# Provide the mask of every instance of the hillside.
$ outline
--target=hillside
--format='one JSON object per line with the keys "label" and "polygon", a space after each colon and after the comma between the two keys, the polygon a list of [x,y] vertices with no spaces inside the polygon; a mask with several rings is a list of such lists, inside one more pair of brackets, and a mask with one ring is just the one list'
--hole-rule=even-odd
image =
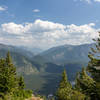
{"label": "hillside", "polygon": [[[34,53],[33,53],[26,49],[15,46],[10,45],[0,44],[0,51],[9,52],[7,51],[18,53],[24,56],[30,57],[29,58],[34,56]],[[1,55],[5,55],[3,54],[1,53]]]}
{"label": "hillside", "polygon": [[[54,92],[56,89],[58,84],[61,77],[61,74],[64,68],[67,70],[68,75],[68,79],[72,82],[73,82],[75,78],[76,72],[80,71],[82,67],[83,66],[87,64],[88,57],[87,59],[87,57],[90,45],[72,46],[63,46],[52,48],[42,53],[37,55],[38,56],[34,56],[34,54],[29,51],[26,50],[22,48],[17,48],[17,47],[0,44],[0,57],[5,57],[6,53],[9,51],[10,51],[13,61],[17,69],[18,74],[20,75],[20,74],[24,76],[25,82],[27,87],[25,88],[31,89],[38,93],[47,95]],[[62,53],[63,51],[63,55],[61,55]],[[79,62],[82,61],[81,63]],[[87,60],[85,60],[86,58]],[[55,86],[56,84],[56,88]]]}
{"label": "hillside", "polygon": [[61,64],[76,63],[80,63],[78,62],[83,63],[84,62],[85,63],[89,61],[88,57],[88,53],[90,49],[91,46],[92,48],[93,44],[85,44],[83,45],[65,45],[51,48],[46,51],[43,52],[39,55],[42,56],[45,60],[46,58],[47,62],[51,62],[57,64]]}

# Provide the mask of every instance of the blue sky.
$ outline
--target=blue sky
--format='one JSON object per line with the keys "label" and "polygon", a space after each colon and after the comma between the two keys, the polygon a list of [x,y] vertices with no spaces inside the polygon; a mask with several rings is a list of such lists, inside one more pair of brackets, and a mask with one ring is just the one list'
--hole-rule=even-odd
{"label": "blue sky", "polygon": [[[12,21],[16,22],[17,23],[29,22],[34,21],[34,20],[39,18],[45,20],[53,21],[54,22],[58,22],[64,24],[73,24],[71,23],[78,24],[84,24],[92,22],[97,22],[95,21],[100,20],[100,15],[99,11],[100,7],[100,3],[99,2],[95,2],[89,3],[84,0],[80,1],[80,0],[48,0],[0,0],[0,5],[8,7],[7,10],[7,12],[4,12],[0,13],[1,23]],[[38,13],[31,12],[35,9],[39,9],[41,11]],[[14,15],[15,16],[10,16],[10,15]]]}
{"label": "blue sky", "polygon": [[[18,42],[20,38],[26,39],[21,45],[27,44],[29,43],[28,39],[31,39],[35,41],[29,41],[31,42],[35,42],[38,44],[37,35],[38,35],[39,40],[41,38],[45,40],[45,38],[48,36],[49,39],[46,41],[43,42],[43,40],[42,40],[43,44],[41,44],[42,46],[37,45],[39,46],[37,47],[49,48],[49,47],[49,46],[46,46],[45,42],[54,42],[51,44],[49,44],[51,48],[52,46],[56,46],[61,45],[68,43],[65,41],[69,41],[68,44],[73,44],[75,41],[75,44],[90,43],[91,38],[93,38],[95,33],[89,38],[89,42],[88,40],[83,40],[86,42],[84,42],[80,40],[80,43],[77,43],[77,39],[83,39],[83,37],[79,37],[84,34],[86,36],[90,34],[89,32],[93,32],[99,30],[100,24],[100,11],[99,13],[100,7],[100,0],[0,0],[0,36],[3,38],[0,40],[1,44],[5,42],[2,40],[6,40],[6,44],[19,45],[21,44]],[[20,30],[20,28],[26,31],[25,26],[27,26],[26,23],[30,24],[28,26],[28,27],[32,24],[35,28],[36,26],[38,31],[40,27],[41,29],[39,32],[35,30],[36,31],[32,31],[35,29],[31,26],[31,27],[27,32],[27,33],[23,33],[23,32],[18,30]],[[60,35],[58,40],[58,31],[59,29],[61,33],[62,32],[62,35],[66,35],[66,39],[63,38],[62,39]],[[50,28],[52,24],[56,27],[57,27],[55,32],[53,28]],[[86,29],[91,30],[88,32],[83,32],[84,27],[86,27]],[[14,41],[12,38],[12,37],[17,41],[13,44],[10,42]],[[13,30],[17,31],[18,35],[12,33],[15,33],[11,30]],[[70,31],[74,30],[75,32],[69,32],[69,27],[70,29]],[[42,24],[46,24],[48,27],[43,26]],[[62,30],[61,25],[65,25],[64,26]],[[30,33],[30,30],[32,30],[30,36],[28,33]],[[65,34],[70,34],[70,37],[69,37]],[[24,43],[27,39],[28,43]],[[44,36],[44,35],[45,32],[46,37],[42,37]],[[55,37],[53,37],[53,38],[52,37],[53,36],[57,36],[55,40]],[[47,30],[49,30],[48,33],[47,32],[46,34]],[[19,33],[21,34],[20,36],[18,32],[21,32]],[[40,31],[41,33],[43,35],[40,35]],[[61,42],[62,42],[62,44],[58,43]],[[26,38],[29,36],[30,38]],[[77,37],[74,38],[74,35],[75,36]],[[74,41],[71,40],[75,39]],[[33,46],[33,43],[32,45],[29,46]],[[60,29],[58,28],[59,26],[60,28]],[[4,35],[5,33],[6,35],[6,36]],[[26,34],[27,34],[29,35],[27,36]],[[32,34],[35,34],[35,37],[34,35]],[[50,40],[49,40],[50,38],[52,39]],[[35,23],[36,21],[36,25]],[[66,28],[67,26],[67,30]],[[81,26],[81,30],[80,28]],[[56,32],[57,30],[57,34]]]}

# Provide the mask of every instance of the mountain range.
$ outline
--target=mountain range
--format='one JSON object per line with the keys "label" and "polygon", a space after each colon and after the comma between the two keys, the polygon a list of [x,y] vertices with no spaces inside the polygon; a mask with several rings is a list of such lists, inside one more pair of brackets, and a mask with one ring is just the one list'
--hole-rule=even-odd
{"label": "mountain range", "polygon": [[[25,80],[26,85],[26,89],[27,88],[31,89],[41,94],[43,94],[47,95],[54,92],[56,89],[60,80],[62,71],[65,69],[67,70],[68,78],[71,82],[73,82],[75,78],[76,73],[81,70],[82,67],[87,65],[88,61],[89,61],[88,56],[88,52],[90,51],[90,47],[94,46],[92,45],[94,44],[75,45],[77,46],[69,45],[65,45],[51,48],[45,51],[43,51],[40,49],[38,50],[40,50],[38,54],[35,52],[31,52],[33,51],[31,50],[26,48],[13,46],[9,45],[0,44],[0,57],[5,57],[6,54],[9,50],[11,55],[14,64],[15,64],[17,71],[18,75],[23,75]],[[37,49],[31,48],[35,50],[32,50],[34,51]]]}
{"label": "mountain range", "polygon": [[87,63],[89,61],[88,56],[87,57],[89,50],[90,52],[90,47],[93,47],[94,44],[85,44],[83,45],[66,45],[55,47],[52,48],[48,50],[43,52],[40,54],[39,55],[43,57],[45,59],[46,59],[47,62],[51,62],[57,64],[61,64],[62,66],[62,64],[77,63],[84,63],[82,62]]}

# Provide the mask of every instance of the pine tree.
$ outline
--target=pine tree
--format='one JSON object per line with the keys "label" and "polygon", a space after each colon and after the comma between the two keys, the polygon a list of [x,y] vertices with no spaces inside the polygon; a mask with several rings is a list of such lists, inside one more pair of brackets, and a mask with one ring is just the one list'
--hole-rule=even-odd
{"label": "pine tree", "polygon": [[9,52],[8,51],[6,58],[4,59],[0,59],[0,100],[25,100],[25,98],[28,98],[32,96],[32,91],[28,90],[24,90],[25,85],[24,82],[23,77],[18,77],[16,74],[16,69],[12,62],[12,60]]}
{"label": "pine tree", "polygon": [[12,90],[13,92],[13,87],[14,89],[17,85],[17,83],[16,78],[17,80],[16,73],[16,69],[12,63],[11,59],[9,58],[11,58],[9,53],[8,52],[6,59],[0,59],[0,92],[7,93],[11,92]]}
{"label": "pine tree", "polygon": [[84,68],[81,70],[83,71],[77,74],[76,83],[75,85],[77,90],[78,90],[84,94],[91,98],[91,100],[97,100],[97,96],[96,87],[96,82],[87,74],[85,69]]}
{"label": "pine tree", "polygon": [[95,39],[93,39],[95,42],[95,47],[91,48],[91,53],[90,51],[88,56],[90,60],[88,64],[88,67],[87,68],[89,72],[90,72],[92,77],[96,82],[100,82],[100,31],[99,34],[99,38]]}
{"label": "pine tree", "polygon": [[9,69],[10,70],[10,74],[16,75],[16,67],[13,65],[11,55],[10,57],[10,52],[8,52],[6,56],[6,65]]}
{"label": "pine tree", "polygon": [[62,74],[62,80],[60,82],[57,92],[57,99],[60,100],[70,100],[72,92],[72,87],[70,83],[68,81],[66,73],[66,70],[64,70],[64,72]]}
{"label": "pine tree", "polygon": [[12,64],[12,59],[10,55],[10,54],[9,50],[6,56],[6,61],[8,64]]}

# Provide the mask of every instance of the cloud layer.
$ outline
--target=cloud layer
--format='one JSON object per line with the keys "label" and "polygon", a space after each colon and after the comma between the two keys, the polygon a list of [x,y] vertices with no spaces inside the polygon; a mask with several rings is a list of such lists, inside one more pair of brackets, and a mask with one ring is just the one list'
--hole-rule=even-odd
{"label": "cloud layer", "polygon": [[7,7],[0,6],[0,11],[4,11],[7,10]]}
{"label": "cloud layer", "polygon": [[14,45],[22,45],[24,46],[44,48],[46,49],[55,46],[67,44],[78,45],[80,44],[91,43],[93,38],[96,38],[98,36],[97,31],[99,31],[94,28],[95,24],[93,23],[82,25],[79,26],[74,24],[69,25],[65,25],[48,21],[45,21],[38,19],[36,21],[32,23],[18,24],[17,24],[13,22],[7,23],[2,24],[0,28],[0,42],[2,43]]}
{"label": "cloud layer", "polygon": [[41,11],[39,9],[35,9],[34,8],[33,12],[37,13]]}
{"label": "cloud layer", "polygon": [[100,2],[100,0],[93,0],[96,2]]}
{"label": "cloud layer", "polygon": [[84,1],[90,4],[92,1],[90,0],[81,0],[79,1]]}
{"label": "cloud layer", "polygon": [[79,1],[88,2],[86,3],[90,4],[94,2],[98,2],[99,4],[100,0],[81,0]]}

